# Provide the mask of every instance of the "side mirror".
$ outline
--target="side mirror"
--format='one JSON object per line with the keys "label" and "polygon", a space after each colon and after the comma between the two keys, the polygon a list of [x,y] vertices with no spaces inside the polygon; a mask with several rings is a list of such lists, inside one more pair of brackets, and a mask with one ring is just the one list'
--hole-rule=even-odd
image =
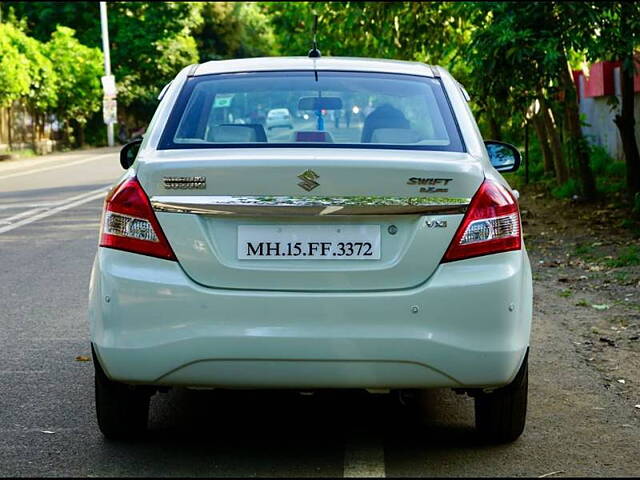
{"label": "side mirror", "polygon": [[134,162],[143,139],[136,139],[124,145],[120,152],[120,163],[123,169],[127,170]]}
{"label": "side mirror", "polygon": [[496,170],[500,172],[514,172],[519,168],[521,161],[521,157],[517,148],[510,144],[502,142],[489,140],[491,141],[485,141],[485,144],[489,157],[491,163]]}

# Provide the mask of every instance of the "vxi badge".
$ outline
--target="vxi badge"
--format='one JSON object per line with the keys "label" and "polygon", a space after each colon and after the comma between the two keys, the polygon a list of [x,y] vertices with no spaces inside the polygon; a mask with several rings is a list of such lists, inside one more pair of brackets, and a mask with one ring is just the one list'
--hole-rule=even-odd
{"label": "vxi badge", "polygon": [[435,193],[448,192],[448,188],[443,188],[454,179],[448,178],[431,178],[411,177],[407,182],[408,185],[427,185],[420,188],[420,193]]}

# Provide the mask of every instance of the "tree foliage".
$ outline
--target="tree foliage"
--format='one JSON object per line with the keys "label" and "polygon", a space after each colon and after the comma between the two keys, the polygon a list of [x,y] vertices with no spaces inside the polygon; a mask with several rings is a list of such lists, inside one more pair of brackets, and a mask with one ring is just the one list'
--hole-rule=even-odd
{"label": "tree foliage", "polygon": [[74,30],[67,27],[58,26],[51,38],[44,46],[45,53],[52,63],[57,79],[56,85],[57,99],[55,110],[61,120],[73,119],[84,126],[90,116],[101,109],[101,102],[102,90],[100,80],[102,73],[102,52],[96,48],[91,48],[81,44],[75,36]]}
{"label": "tree foliage", "polygon": [[201,62],[229,58],[244,58],[273,55],[277,53],[276,38],[268,18],[257,3],[229,2],[207,2],[202,5],[201,15],[203,20],[200,26],[194,30],[194,37],[197,43]]}
{"label": "tree foliage", "polygon": [[5,107],[9,106],[16,100],[27,95],[30,91],[31,79],[29,72],[30,69],[28,57],[21,52],[20,44],[20,40],[26,37],[24,34],[11,24],[0,24],[0,107]]}
{"label": "tree foliage", "polygon": [[[198,61],[197,45],[190,33],[202,23],[201,4],[190,2],[108,2],[108,14],[112,70],[117,79],[119,105],[129,110],[131,115],[144,119],[151,116],[159,90],[184,66]],[[59,24],[77,30],[80,42],[90,47],[101,47],[101,41],[99,7],[97,2],[16,2],[13,6],[16,15],[24,17],[30,32],[41,40],[47,40]]]}
{"label": "tree foliage", "polygon": [[6,87],[0,86],[0,90],[5,90],[14,94],[8,95],[5,103],[21,97],[30,108],[37,110],[46,110],[55,106],[57,99],[56,83],[57,77],[50,60],[44,55],[42,42],[28,36],[13,24],[2,24],[3,29],[0,35],[3,49],[0,49],[1,62],[6,66],[8,75],[16,75],[15,81],[7,77],[4,70],[0,76],[6,78]]}
{"label": "tree foliage", "polygon": [[446,64],[454,56],[458,46],[463,40],[466,33],[464,18],[452,16],[453,5],[445,2],[341,2],[269,2],[265,6],[280,41],[282,55],[305,55],[311,47],[314,12],[319,15],[318,44],[324,55],[396,58]]}

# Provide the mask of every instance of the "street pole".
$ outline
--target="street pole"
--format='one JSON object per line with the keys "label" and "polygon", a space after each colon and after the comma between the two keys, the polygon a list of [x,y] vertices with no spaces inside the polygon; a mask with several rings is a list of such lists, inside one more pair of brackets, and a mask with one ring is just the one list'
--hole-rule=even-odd
{"label": "street pole", "polygon": [[[111,69],[110,54],[109,41],[108,26],[106,2],[99,2],[101,27],[104,62],[105,76],[111,76]],[[108,147],[114,147],[114,129],[113,122],[109,122],[107,125],[107,131]]]}

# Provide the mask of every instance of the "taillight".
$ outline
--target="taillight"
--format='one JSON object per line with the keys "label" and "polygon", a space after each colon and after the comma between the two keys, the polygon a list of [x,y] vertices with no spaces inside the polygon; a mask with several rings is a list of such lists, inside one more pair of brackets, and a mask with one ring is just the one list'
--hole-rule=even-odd
{"label": "taillight", "polygon": [[442,261],[446,262],[484,255],[515,250],[519,250],[521,246],[521,228],[520,217],[517,203],[512,194],[501,185],[489,180],[485,180],[473,198],[463,220],[445,254]]}
{"label": "taillight", "polygon": [[112,248],[172,260],[177,260],[157,220],[146,194],[135,177],[126,180],[113,190],[105,201],[101,227],[100,246]]}

